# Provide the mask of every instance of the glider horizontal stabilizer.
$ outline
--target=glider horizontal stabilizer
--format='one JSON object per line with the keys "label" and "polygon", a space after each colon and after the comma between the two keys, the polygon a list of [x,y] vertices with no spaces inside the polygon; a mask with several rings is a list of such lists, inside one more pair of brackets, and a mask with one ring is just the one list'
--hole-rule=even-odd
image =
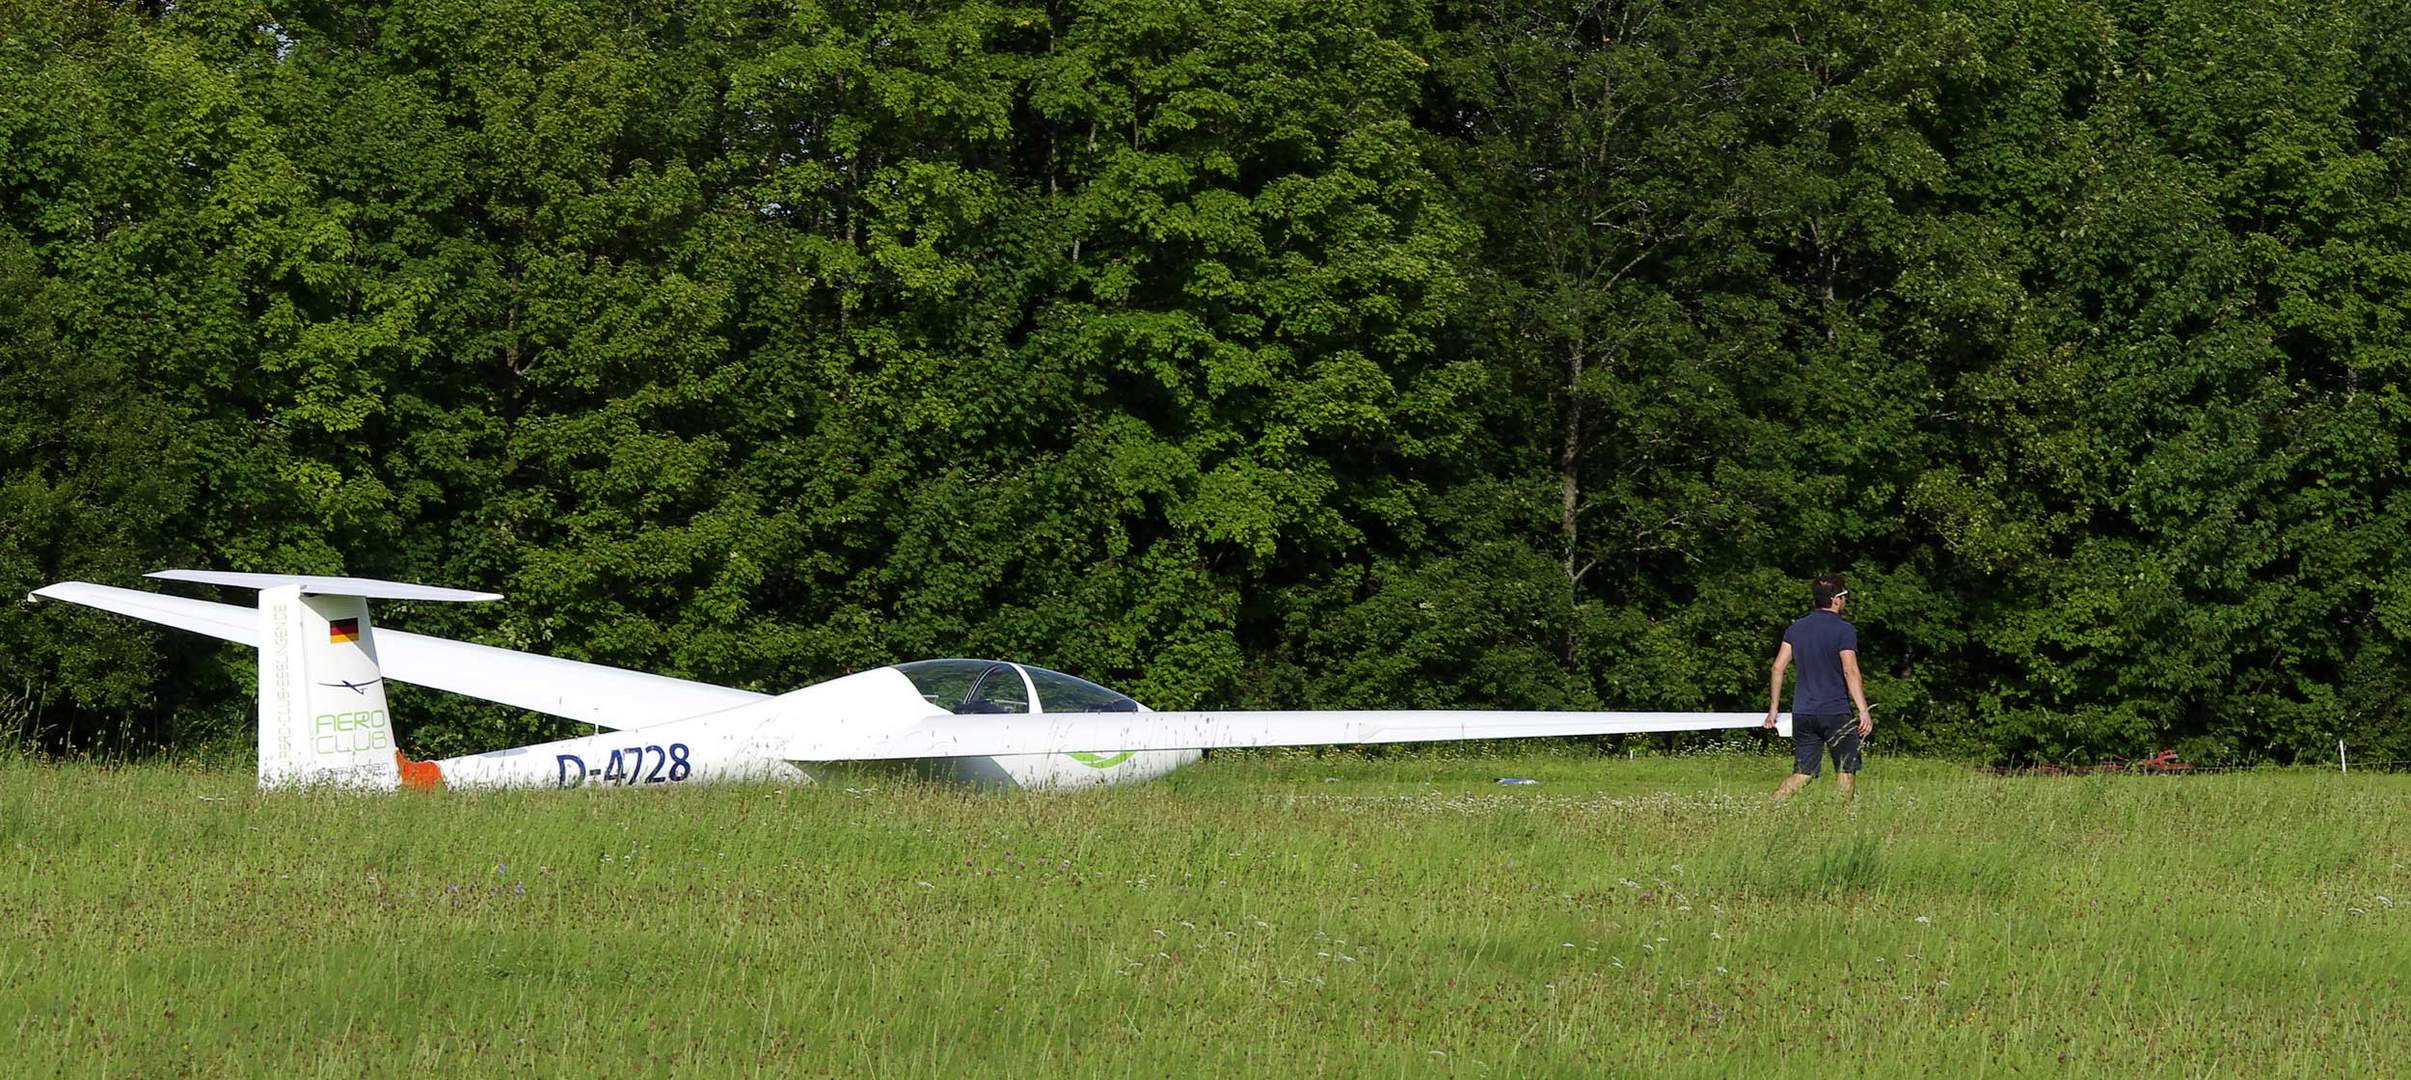
{"label": "glider horizontal stabilizer", "polygon": [[482,602],[503,599],[500,594],[363,578],[186,570],[163,570],[144,575],[152,578],[261,590],[282,586],[298,586],[303,595],[356,597],[366,599],[411,600],[447,602]]}
{"label": "glider horizontal stabilizer", "polygon": [[[1363,711],[1257,711],[938,715],[892,731],[818,731],[791,744],[783,756],[790,761],[841,761],[1285,746],[1371,744],[1693,731],[1758,727],[1765,717],[1758,713],[1665,712]],[[1788,712],[1780,717],[1778,731],[1788,735],[1792,722]]]}

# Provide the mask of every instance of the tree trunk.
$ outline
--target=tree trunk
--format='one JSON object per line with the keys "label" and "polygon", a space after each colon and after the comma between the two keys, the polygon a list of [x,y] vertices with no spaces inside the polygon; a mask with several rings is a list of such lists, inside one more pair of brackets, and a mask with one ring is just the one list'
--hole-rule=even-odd
{"label": "tree trunk", "polygon": [[1582,444],[1584,410],[1580,384],[1585,366],[1585,358],[1580,348],[1571,351],[1568,358],[1567,396],[1563,435],[1558,460],[1561,490],[1561,530],[1564,547],[1563,566],[1571,589],[1578,584],[1578,509],[1580,494],[1578,466]]}

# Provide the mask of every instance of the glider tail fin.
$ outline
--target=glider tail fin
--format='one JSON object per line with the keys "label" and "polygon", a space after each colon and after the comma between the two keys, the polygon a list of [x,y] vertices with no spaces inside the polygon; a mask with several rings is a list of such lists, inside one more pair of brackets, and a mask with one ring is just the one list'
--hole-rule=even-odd
{"label": "glider tail fin", "polygon": [[[434,763],[411,762],[397,752],[368,599],[471,602],[500,599],[497,594],[360,578],[167,569],[148,577],[258,590],[257,610],[82,582],[62,582],[34,591],[29,597],[81,604],[256,647],[259,652],[258,781],[262,788],[324,784],[386,789],[442,786],[441,770]],[[438,678],[456,666],[481,677],[468,692],[514,703],[534,698],[478,660],[503,651],[400,633],[394,644],[415,646],[417,680],[448,689],[463,688]],[[525,661],[569,665],[567,670],[642,678],[602,667],[526,657]]]}
{"label": "glider tail fin", "polygon": [[151,574],[159,578],[258,589],[259,707],[258,778],[261,788],[322,784],[380,789],[441,787],[444,782],[439,765],[406,759],[394,738],[368,598],[469,602],[498,599],[500,595],[361,578],[294,576],[179,570]]}
{"label": "glider tail fin", "polygon": [[366,600],[357,596],[307,594],[300,584],[270,586],[260,591],[258,777],[261,788],[323,784],[390,790],[401,785],[402,769],[394,738]]}
{"label": "glider tail fin", "polygon": [[375,789],[441,786],[440,770],[430,763],[411,762],[400,754],[393,732],[367,599],[478,601],[498,599],[499,595],[362,578],[172,570],[153,573],[150,577],[258,590],[258,782],[262,788],[327,784]]}

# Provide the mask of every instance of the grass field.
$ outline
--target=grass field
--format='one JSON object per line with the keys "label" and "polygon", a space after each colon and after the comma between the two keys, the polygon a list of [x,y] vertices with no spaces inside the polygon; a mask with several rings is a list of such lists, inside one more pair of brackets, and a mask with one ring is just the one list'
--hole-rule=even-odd
{"label": "grass field", "polygon": [[[1067,796],[987,794],[868,777],[798,788],[260,797],[243,773],[0,763],[0,1023],[9,1074],[497,1074],[1190,1075],[2385,1075],[2411,1066],[2411,777],[2300,772],[2181,777],[1995,779],[1947,764],[1875,759],[1853,807],[1819,784],[1788,807],[1763,801],[1784,764],[1761,756],[1620,761],[1568,753],[1508,758],[1221,757],[1151,786]],[[1536,776],[1536,786],[1494,786],[1497,774]]]}

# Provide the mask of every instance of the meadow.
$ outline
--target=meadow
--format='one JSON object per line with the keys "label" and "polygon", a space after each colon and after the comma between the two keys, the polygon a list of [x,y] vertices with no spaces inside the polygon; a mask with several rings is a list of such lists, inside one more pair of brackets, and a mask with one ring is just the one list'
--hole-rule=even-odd
{"label": "meadow", "polygon": [[2399,1071],[2411,1037],[2411,776],[2283,771],[2172,777],[2002,778],[1946,763],[1877,758],[1851,805],[1821,783],[1783,807],[1764,800],[1783,763],[1756,754],[1629,760],[1555,751],[1503,756],[1222,755],[1155,785],[1063,796],[977,792],[867,774],[791,788],[261,796],[241,770],[0,762],[0,1024],[11,1074],[429,1074],[1281,1076],[1296,1075],[2373,1075]]}

